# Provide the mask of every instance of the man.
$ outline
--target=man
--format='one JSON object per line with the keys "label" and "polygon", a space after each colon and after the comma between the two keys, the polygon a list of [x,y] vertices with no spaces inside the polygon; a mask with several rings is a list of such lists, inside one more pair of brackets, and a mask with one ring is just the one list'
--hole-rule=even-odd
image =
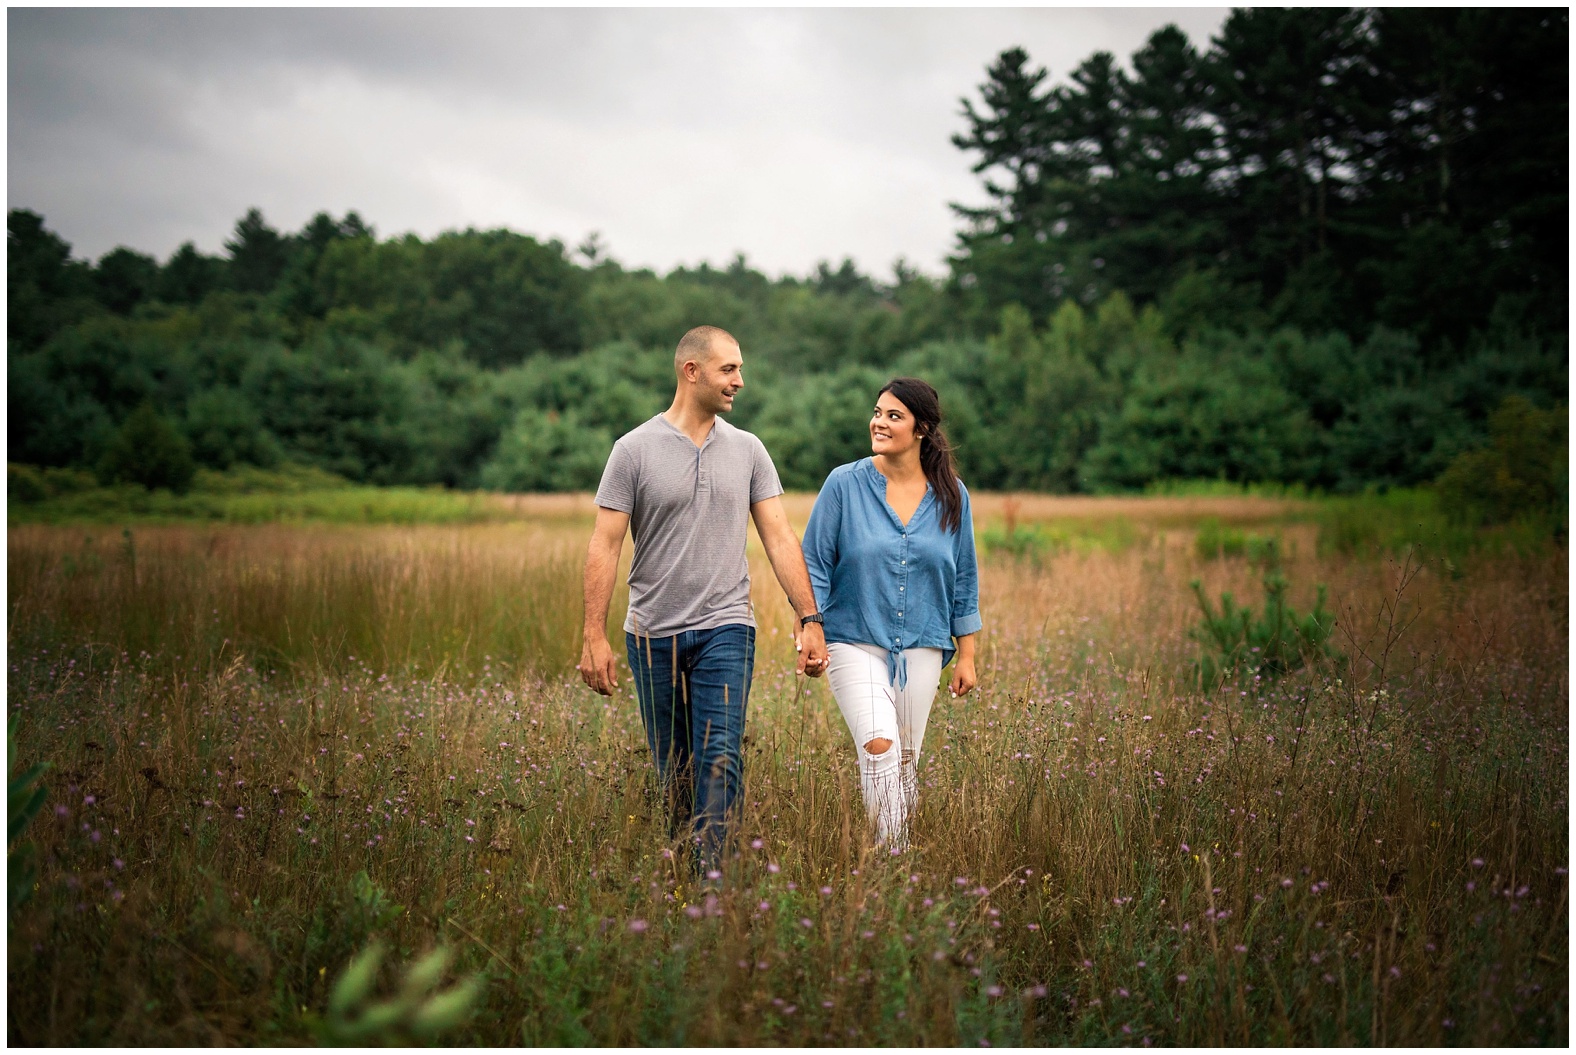
{"label": "man", "polygon": [[597,519],[585,567],[584,645],[579,669],[588,686],[606,696],[616,688],[615,659],[604,629],[625,530],[635,538],[625,642],[647,738],[666,795],[672,837],[694,835],[702,874],[718,879],[727,816],[742,783],[741,741],[754,658],[755,630],[745,552],[747,515],[753,519],[775,574],[799,620],[797,670],[816,678],[827,666],[825,638],[801,548],[780,503],[782,488],[768,453],[757,438],[720,420],[743,385],[741,352],[737,340],[718,327],[700,326],[683,335],[675,354],[676,392],[671,407],[617,440],[596,495]]}

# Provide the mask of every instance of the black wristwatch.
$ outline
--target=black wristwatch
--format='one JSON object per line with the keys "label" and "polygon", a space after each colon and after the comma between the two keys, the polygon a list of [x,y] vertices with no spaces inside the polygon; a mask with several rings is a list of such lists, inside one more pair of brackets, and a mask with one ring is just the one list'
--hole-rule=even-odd
{"label": "black wristwatch", "polygon": [[824,620],[823,615],[817,612],[801,618],[801,629],[804,629],[808,624],[813,623],[821,624],[824,629]]}

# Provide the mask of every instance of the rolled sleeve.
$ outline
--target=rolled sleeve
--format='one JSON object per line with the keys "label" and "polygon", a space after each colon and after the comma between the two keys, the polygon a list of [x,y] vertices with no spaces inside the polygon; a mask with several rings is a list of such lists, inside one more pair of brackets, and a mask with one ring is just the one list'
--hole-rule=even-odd
{"label": "rolled sleeve", "polygon": [[837,563],[837,538],[840,528],[842,503],[839,485],[834,476],[829,476],[817,497],[805,533],[802,546],[818,609],[824,612],[829,602],[832,573]]}
{"label": "rolled sleeve", "polygon": [[961,499],[960,521],[954,544],[954,553],[956,573],[951,619],[953,637],[961,637],[979,632],[983,625],[979,609],[978,576],[971,508],[967,492],[960,483]]}

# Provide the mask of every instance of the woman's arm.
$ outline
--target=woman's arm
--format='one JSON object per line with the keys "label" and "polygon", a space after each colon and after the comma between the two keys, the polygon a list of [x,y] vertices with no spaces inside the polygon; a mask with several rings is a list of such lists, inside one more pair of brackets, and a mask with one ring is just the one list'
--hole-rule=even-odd
{"label": "woman's arm", "polygon": [[979,609],[978,576],[971,508],[967,492],[960,483],[961,500],[960,521],[954,540],[954,578],[952,595],[951,634],[961,642],[964,637],[978,632],[983,627]]}
{"label": "woman's arm", "polygon": [[829,601],[832,573],[837,563],[842,504],[839,484],[829,475],[815,501],[802,543],[803,552],[818,609],[824,611]]}
{"label": "woman's arm", "polygon": [[955,576],[951,617],[952,633],[956,641],[957,649],[949,690],[954,697],[965,695],[977,685],[975,658],[977,634],[982,627],[978,596],[978,578],[971,509],[966,488],[960,482],[961,504],[959,528],[954,543]]}
{"label": "woman's arm", "polygon": [[977,685],[977,676],[975,662],[975,650],[976,634],[969,634],[956,638],[957,652],[953,667],[954,672],[949,685],[949,691],[953,697],[965,695]]}

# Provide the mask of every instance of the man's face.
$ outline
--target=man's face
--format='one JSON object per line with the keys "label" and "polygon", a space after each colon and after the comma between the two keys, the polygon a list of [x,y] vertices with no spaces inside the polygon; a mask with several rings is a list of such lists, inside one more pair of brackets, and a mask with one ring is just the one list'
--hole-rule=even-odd
{"label": "man's face", "polygon": [[731,411],[735,394],[744,386],[742,375],[742,356],[738,345],[731,342],[715,341],[711,349],[711,353],[704,362],[697,364],[696,397],[703,408],[714,414]]}

